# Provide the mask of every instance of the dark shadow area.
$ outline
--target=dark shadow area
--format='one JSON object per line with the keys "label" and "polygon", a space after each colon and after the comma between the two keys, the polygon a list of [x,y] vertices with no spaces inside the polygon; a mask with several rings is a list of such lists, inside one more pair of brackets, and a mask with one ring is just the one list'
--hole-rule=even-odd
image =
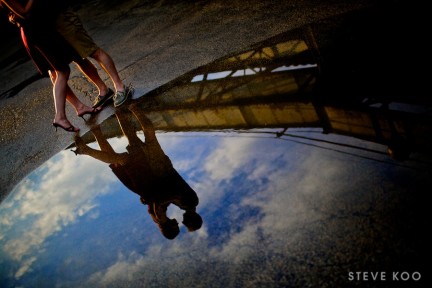
{"label": "dark shadow area", "polygon": [[14,96],[18,94],[21,90],[38,80],[42,79],[43,77],[39,74],[34,74],[34,75],[8,90],[0,94],[0,99],[5,98],[9,98]]}

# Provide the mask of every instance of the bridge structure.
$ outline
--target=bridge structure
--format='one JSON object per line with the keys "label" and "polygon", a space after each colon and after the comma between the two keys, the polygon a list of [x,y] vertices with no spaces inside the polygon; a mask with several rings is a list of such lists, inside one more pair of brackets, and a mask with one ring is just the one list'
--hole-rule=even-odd
{"label": "bridge structure", "polygon": [[[320,90],[322,60],[311,26],[302,28],[266,41],[249,50],[223,58],[188,73],[150,93],[135,100],[132,105],[141,109],[152,121],[156,129],[167,132],[172,131],[211,131],[244,130],[268,128],[275,129],[275,137],[281,137],[291,128],[317,128],[324,133],[338,134],[357,138],[389,146],[388,152],[396,158],[403,160],[413,151],[427,151],[430,140],[430,108],[411,103],[391,102],[387,96],[384,102],[365,95],[361,97],[338,93],[336,97],[327,91]],[[121,135],[120,129],[111,123],[116,121],[114,116],[102,124],[112,137]],[[83,138],[91,141],[90,133]]]}

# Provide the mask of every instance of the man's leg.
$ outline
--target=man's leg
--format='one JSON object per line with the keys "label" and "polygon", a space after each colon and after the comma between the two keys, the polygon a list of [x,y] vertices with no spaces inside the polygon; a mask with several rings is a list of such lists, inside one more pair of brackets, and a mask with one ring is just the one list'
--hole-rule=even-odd
{"label": "man's leg", "polygon": [[76,62],[77,65],[84,75],[97,87],[99,91],[99,95],[95,99],[92,107],[95,108],[106,105],[113,99],[114,93],[105,83],[101,78],[96,68],[91,61],[86,58],[80,61]]}
{"label": "man's leg", "polygon": [[109,89],[107,85],[105,83],[101,78],[97,70],[97,69],[89,59],[82,59],[82,61],[76,62],[77,65],[81,72],[86,75],[86,76],[97,88],[99,92],[99,95],[105,95],[108,93]]}
{"label": "man's leg", "polygon": [[130,111],[126,110],[125,111],[117,112],[115,114],[119,123],[121,129],[123,133],[127,139],[130,147],[140,147],[143,143],[139,138],[136,133],[132,120],[132,114]]}
{"label": "man's leg", "polygon": [[99,48],[90,56],[97,61],[110,77],[113,82],[114,86],[115,86],[116,92],[114,96],[114,106],[117,107],[125,103],[128,98],[131,97],[134,91],[131,87],[126,87],[121,80],[114,62],[110,55],[103,50],[104,49]]}
{"label": "man's leg", "polygon": [[108,53],[106,53],[103,49],[99,48],[89,57],[91,57],[97,61],[106,72],[112,80],[116,91],[124,91],[124,85],[121,80],[114,62],[113,60]]}

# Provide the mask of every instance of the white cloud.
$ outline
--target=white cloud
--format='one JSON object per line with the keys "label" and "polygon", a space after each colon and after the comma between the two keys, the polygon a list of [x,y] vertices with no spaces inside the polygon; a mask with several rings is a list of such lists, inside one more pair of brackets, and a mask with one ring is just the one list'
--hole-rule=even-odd
{"label": "white cloud", "polygon": [[237,138],[223,138],[219,145],[217,149],[207,157],[205,162],[204,167],[210,178],[214,180],[218,180],[229,179],[233,174],[233,172],[242,167],[246,162],[250,161],[251,155],[250,147],[257,140],[250,138],[245,138],[239,137]]}
{"label": "white cloud", "polygon": [[[42,179],[33,182],[28,180],[20,184],[11,198],[13,205],[9,205],[7,213],[3,213],[2,223],[5,230],[12,229],[21,231],[21,233],[14,233],[14,237],[6,240],[3,249],[13,260],[23,262],[16,274],[17,279],[26,273],[36,258],[37,251],[42,248],[44,241],[50,236],[60,231],[65,227],[76,222],[78,218],[95,209],[98,205],[93,200],[99,195],[109,192],[109,186],[116,179],[108,173],[104,173],[107,165],[86,156],[76,156],[69,151],[63,151],[34,173]],[[98,191],[91,190],[98,186]]]}
{"label": "white cloud", "polygon": [[[202,157],[206,155],[207,146],[202,144],[210,138],[199,133],[159,133],[157,134],[158,140],[164,152],[172,161],[175,169],[180,172],[190,170],[196,170],[201,166],[200,163]],[[193,134],[193,137],[189,137]]]}
{"label": "white cloud", "polygon": [[[305,230],[319,223],[323,223],[332,211],[340,211],[345,201],[341,201],[346,191],[345,187],[356,184],[348,181],[344,177],[350,173],[343,163],[336,161],[325,152],[321,150],[312,149],[305,153],[297,153],[297,159],[293,158],[292,155],[284,155],[285,160],[296,161],[294,170],[287,165],[273,172],[271,165],[265,165],[272,161],[270,157],[266,161],[260,160],[261,165],[252,173],[255,179],[266,174],[269,178],[269,184],[264,190],[254,194],[247,198],[243,199],[238,208],[248,205],[259,208],[263,216],[259,221],[250,222],[240,231],[231,234],[228,242],[224,244],[222,249],[213,251],[214,256],[223,259],[230,258],[234,261],[240,261],[257,252],[247,247],[255,247],[259,241],[256,231],[261,230],[267,239],[272,239],[272,243],[283,243],[285,247],[302,245]],[[296,147],[297,152],[305,147]],[[273,151],[273,156],[277,155],[278,151]],[[288,249],[285,253],[290,253]]]}
{"label": "white cloud", "polygon": [[18,270],[15,274],[15,278],[19,279],[19,278],[27,272],[30,268],[32,264],[36,259],[36,257],[30,257],[23,262]]}
{"label": "white cloud", "polygon": [[[146,258],[133,252],[126,256],[120,253],[115,263],[103,270],[94,273],[88,277],[87,284],[84,286],[93,287],[105,287],[110,284],[115,283],[132,281],[137,274],[143,274],[142,272],[147,270],[144,269],[148,262],[151,262],[150,257]],[[153,248],[159,253],[160,250],[157,249],[158,245],[155,245]]]}

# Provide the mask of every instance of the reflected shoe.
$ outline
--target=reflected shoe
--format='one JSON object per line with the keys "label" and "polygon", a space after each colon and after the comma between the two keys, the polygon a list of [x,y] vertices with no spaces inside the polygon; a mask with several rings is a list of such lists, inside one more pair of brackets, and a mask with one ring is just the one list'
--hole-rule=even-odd
{"label": "reflected shoe", "polygon": [[121,106],[123,104],[132,96],[134,92],[134,88],[133,88],[130,83],[128,86],[124,88],[124,91],[120,92],[116,92],[116,94],[114,96],[114,106],[117,107]]}
{"label": "reflected shoe", "polygon": [[87,150],[85,149],[88,148],[86,144],[81,137],[79,137],[75,136],[75,144],[76,148],[75,150],[71,149],[71,150],[76,156],[78,155],[85,154],[83,153]]}
{"label": "reflected shoe", "polygon": [[107,93],[104,96],[98,95],[93,103],[93,104],[92,108],[96,108],[100,106],[104,106],[104,105],[108,104],[109,101],[112,101],[114,94],[113,90],[109,88]]}

